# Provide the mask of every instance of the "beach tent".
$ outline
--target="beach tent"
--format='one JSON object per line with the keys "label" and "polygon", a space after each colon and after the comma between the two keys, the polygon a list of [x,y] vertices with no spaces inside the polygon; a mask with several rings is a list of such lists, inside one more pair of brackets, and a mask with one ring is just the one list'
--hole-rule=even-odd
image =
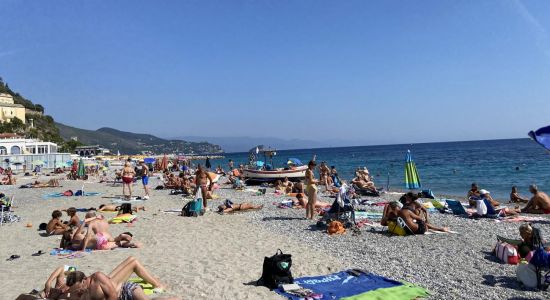
{"label": "beach tent", "polygon": [[535,131],[530,131],[528,134],[533,140],[546,149],[550,151],[550,126],[546,126],[539,129]]}
{"label": "beach tent", "polygon": [[412,156],[410,150],[407,150],[406,160],[405,167],[405,188],[410,189],[419,189],[422,187],[416,166],[412,158]]}
{"label": "beach tent", "polygon": [[78,167],[77,176],[82,177],[86,176],[85,175],[85,166],[83,161],[82,158],[79,160]]}

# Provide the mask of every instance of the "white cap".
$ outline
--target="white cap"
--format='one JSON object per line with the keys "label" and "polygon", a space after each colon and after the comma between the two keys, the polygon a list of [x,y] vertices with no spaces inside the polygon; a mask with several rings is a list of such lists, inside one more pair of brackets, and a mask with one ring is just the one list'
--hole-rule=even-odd
{"label": "white cap", "polygon": [[490,192],[484,189],[482,189],[479,191],[480,195],[490,194]]}

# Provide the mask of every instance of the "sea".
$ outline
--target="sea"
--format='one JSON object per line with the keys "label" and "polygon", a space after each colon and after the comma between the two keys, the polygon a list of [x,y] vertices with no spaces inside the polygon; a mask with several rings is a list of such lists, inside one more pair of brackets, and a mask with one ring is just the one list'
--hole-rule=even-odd
{"label": "sea", "polygon": [[[494,198],[503,202],[508,201],[512,185],[517,186],[521,195],[526,197],[531,196],[528,190],[529,184],[537,184],[539,190],[550,192],[550,152],[529,139],[508,139],[502,140],[408,144],[306,149],[277,151],[273,161],[275,167],[285,166],[289,158],[297,158],[306,164],[315,154],[317,162],[326,161],[328,166],[335,166],[341,179],[348,180],[353,179],[355,170],[360,167],[367,167],[377,186],[397,191],[405,191],[404,178],[406,150],[410,150],[418,171],[423,189],[431,189],[435,194],[465,197],[472,183],[477,183],[481,188],[489,191]],[[228,160],[232,159],[236,165],[248,163],[248,153],[227,153],[223,159],[210,160],[213,167],[221,165],[224,169],[228,169]]]}

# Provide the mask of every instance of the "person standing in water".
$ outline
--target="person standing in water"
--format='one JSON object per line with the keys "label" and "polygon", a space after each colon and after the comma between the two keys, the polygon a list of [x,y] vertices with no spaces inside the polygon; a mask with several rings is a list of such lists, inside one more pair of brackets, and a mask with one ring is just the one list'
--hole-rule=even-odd
{"label": "person standing in water", "polygon": [[306,186],[306,191],[308,198],[308,202],[306,206],[306,218],[313,220],[315,213],[314,208],[315,210],[315,206],[317,199],[317,189],[318,191],[317,185],[319,181],[315,179],[314,172],[316,165],[315,161],[311,160],[308,164],[308,169],[306,170],[305,177],[307,188]]}
{"label": "person standing in water", "polygon": [[210,170],[211,168],[211,163],[209,157],[206,157],[205,165],[206,169]]}

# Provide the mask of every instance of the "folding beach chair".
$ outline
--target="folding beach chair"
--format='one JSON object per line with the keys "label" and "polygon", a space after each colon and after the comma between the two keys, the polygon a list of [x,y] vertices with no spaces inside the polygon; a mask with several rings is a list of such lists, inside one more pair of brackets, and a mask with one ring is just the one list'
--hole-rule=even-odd
{"label": "folding beach chair", "polygon": [[451,209],[453,213],[453,214],[458,215],[468,215],[468,214],[463,206],[460,202],[456,200],[447,199],[445,200],[450,210]]}
{"label": "folding beach chair", "polygon": [[15,197],[16,196],[12,196],[6,203],[5,205],[0,205],[0,226],[2,226],[4,222],[5,223],[11,223],[20,221],[20,217],[19,217],[14,214],[12,209]]}

